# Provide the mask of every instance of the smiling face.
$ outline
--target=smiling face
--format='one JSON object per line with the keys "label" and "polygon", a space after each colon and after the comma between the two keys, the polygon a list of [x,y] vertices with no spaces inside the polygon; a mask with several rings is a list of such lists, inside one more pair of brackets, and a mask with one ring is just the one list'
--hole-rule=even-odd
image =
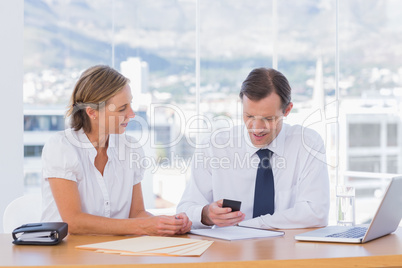
{"label": "smiling face", "polygon": [[277,93],[273,92],[266,97],[257,101],[250,100],[247,96],[243,96],[242,102],[243,106],[243,119],[249,133],[250,139],[254,146],[261,148],[271,143],[277,136],[281,130],[283,122],[283,117],[288,115],[294,105],[290,102],[284,111],[281,104],[281,99]]}
{"label": "smiling face", "polygon": [[126,85],[114,96],[107,101],[104,107],[99,110],[99,126],[100,130],[107,134],[120,134],[124,133],[130,119],[135,117],[135,114],[131,107],[131,103],[133,98],[131,92],[130,86]]}

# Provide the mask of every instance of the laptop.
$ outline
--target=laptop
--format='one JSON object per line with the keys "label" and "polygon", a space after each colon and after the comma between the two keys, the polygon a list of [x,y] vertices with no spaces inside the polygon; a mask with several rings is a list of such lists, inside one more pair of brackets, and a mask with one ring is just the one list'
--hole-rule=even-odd
{"label": "laptop", "polygon": [[374,217],[369,226],[365,225],[351,226],[329,226],[311,231],[296,235],[294,239],[301,241],[335,242],[348,243],[364,243],[389,234],[393,232],[397,229],[402,217],[402,177],[393,177],[391,180]]}

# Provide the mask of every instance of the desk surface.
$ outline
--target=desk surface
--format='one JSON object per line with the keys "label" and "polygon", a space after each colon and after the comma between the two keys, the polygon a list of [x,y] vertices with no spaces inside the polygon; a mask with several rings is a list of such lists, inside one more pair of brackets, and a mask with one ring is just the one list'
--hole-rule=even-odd
{"label": "desk surface", "polygon": [[67,265],[77,267],[128,267],[137,265],[148,264],[147,267],[162,266],[170,266],[174,263],[176,267],[222,267],[222,262],[229,262],[232,268],[245,266],[249,267],[267,265],[285,267],[310,267],[315,264],[324,267],[345,267],[349,266],[358,267],[398,266],[402,265],[402,228],[399,228],[395,233],[364,244],[315,243],[311,242],[298,242],[294,240],[294,235],[308,230],[307,229],[291,230],[285,230],[285,235],[281,237],[228,241],[192,235],[182,236],[198,239],[203,239],[215,241],[201,257],[123,256],[108,254],[96,253],[91,251],[75,249],[75,246],[127,238],[123,236],[80,236],[70,235],[65,238],[62,243],[56,246],[21,246],[13,245],[11,234],[0,234],[0,266],[48,266]]}

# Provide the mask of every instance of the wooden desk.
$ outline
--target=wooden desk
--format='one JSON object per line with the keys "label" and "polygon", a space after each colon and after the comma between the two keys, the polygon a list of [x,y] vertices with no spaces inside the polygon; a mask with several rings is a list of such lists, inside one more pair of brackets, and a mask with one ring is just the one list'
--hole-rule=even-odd
{"label": "wooden desk", "polygon": [[164,257],[134,256],[122,256],[75,249],[77,245],[102,242],[127,238],[123,236],[78,236],[70,235],[66,237],[62,243],[56,246],[17,246],[12,244],[11,234],[0,234],[0,266],[10,266],[14,267],[23,266],[49,266],[66,265],[76,267],[127,267],[138,266],[147,264],[146,267],[221,267],[225,266],[236,267],[313,267],[379,267],[402,266],[402,228],[393,234],[364,244],[348,244],[326,243],[298,242],[294,240],[294,235],[307,230],[286,230],[284,237],[279,237],[232,241],[226,241],[193,235],[183,236],[199,239],[215,240],[212,246],[200,257]]}

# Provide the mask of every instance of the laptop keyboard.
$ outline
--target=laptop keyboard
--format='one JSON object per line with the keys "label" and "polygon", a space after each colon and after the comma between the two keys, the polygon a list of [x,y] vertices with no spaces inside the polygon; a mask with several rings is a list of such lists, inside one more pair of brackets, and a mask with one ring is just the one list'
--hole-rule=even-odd
{"label": "laptop keyboard", "polygon": [[336,233],[329,235],[325,236],[327,237],[346,238],[359,238],[364,236],[367,230],[367,228],[365,227],[354,227],[344,232]]}

